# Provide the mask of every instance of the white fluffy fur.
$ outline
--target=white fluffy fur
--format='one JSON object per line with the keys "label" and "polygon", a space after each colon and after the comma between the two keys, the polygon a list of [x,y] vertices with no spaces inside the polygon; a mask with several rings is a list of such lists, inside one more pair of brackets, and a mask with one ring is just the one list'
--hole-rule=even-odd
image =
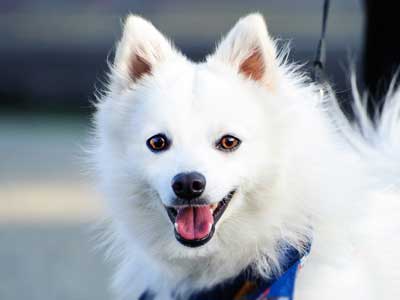
{"label": "white fluffy fur", "polygon": [[[95,139],[93,154],[99,181],[109,213],[110,255],[119,261],[114,282],[119,300],[137,299],[147,289],[157,290],[157,300],[170,300],[172,290],[184,297],[195,290],[204,289],[235,275],[250,264],[266,276],[279,271],[279,242],[284,240],[300,250],[307,241],[313,240],[311,255],[299,277],[296,290],[296,300],[333,299],[399,299],[399,263],[396,259],[399,227],[398,214],[400,210],[395,190],[386,191],[382,183],[398,187],[399,170],[400,94],[392,94],[377,127],[371,126],[362,107],[356,106],[362,135],[335,108],[335,98],[329,94],[322,99],[318,87],[307,81],[303,75],[284,62],[284,53],[277,57],[275,44],[269,36],[261,15],[253,14],[239,21],[216,50],[205,62],[196,64],[186,59],[148,22],[137,16],[128,17],[111,73],[109,89],[98,103],[95,119]],[[215,202],[219,201],[235,186],[238,191],[218,224],[213,239],[201,248],[187,248],[178,243],[163,205],[168,205],[172,194],[170,183],[173,176],[182,171],[200,171],[207,177],[206,194]],[[239,65],[255,48],[260,49],[265,69],[262,79],[257,81],[239,74]],[[162,131],[173,138],[173,146],[165,153],[155,154],[147,149],[145,140]],[[128,72],[133,54],[142,56],[151,64],[151,73],[136,81]],[[222,153],[214,148],[215,140],[225,134],[233,134],[242,140],[241,148],[232,153]],[[377,181],[370,175],[383,174]]]}

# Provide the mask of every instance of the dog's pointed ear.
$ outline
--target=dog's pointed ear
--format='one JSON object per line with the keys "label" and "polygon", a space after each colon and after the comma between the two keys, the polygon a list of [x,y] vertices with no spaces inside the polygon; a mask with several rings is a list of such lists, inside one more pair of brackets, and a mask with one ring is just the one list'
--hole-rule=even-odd
{"label": "dog's pointed ear", "polygon": [[125,22],[122,37],[117,46],[113,67],[113,74],[114,84],[120,89],[126,88],[145,76],[150,75],[155,67],[164,61],[176,52],[170,42],[148,21],[136,15],[129,15]]}
{"label": "dog's pointed ear", "polygon": [[237,72],[248,78],[262,83],[269,88],[273,88],[276,84],[277,70],[277,64],[275,44],[269,35],[266,24],[263,17],[259,14],[255,13],[240,19],[218,46],[214,54],[208,57],[207,61],[216,60],[231,65]]}

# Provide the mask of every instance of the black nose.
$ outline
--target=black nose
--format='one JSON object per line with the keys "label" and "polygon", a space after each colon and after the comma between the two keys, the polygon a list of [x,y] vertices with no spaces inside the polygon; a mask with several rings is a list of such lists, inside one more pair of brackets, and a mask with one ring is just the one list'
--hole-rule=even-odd
{"label": "black nose", "polygon": [[192,172],[188,173],[180,173],[175,176],[172,180],[172,188],[175,193],[178,197],[186,200],[190,200],[199,197],[203,192],[205,188],[206,184],[206,178],[201,174],[197,172]]}

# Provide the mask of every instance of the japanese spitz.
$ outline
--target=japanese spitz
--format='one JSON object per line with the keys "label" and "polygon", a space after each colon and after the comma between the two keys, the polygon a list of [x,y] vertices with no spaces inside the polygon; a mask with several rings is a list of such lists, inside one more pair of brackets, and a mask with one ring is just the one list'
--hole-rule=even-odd
{"label": "japanese spitz", "polygon": [[398,192],[400,173],[400,93],[390,93],[381,117],[373,122],[369,120],[359,96],[355,90],[355,123],[350,122],[342,115],[329,88],[312,83],[295,65],[287,63],[285,49],[278,51],[276,43],[269,35],[263,18],[257,13],[241,19],[221,41],[213,54],[200,63],[191,62],[181,53],[148,21],[133,15],[127,18],[111,69],[108,88],[97,104],[93,158],[110,219],[108,226],[110,247],[109,255],[118,259],[114,285],[119,299],[130,300],[139,299],[145,291],[151,291],[155,300],[188,299],[192,293],[208,289],[236,275],[249,266],[264,278],[280,272],[280,255],[282,242],[303,253],[311,242],[311,253],[297,279],[295,296],[297,300],[332,299],[400,299],[400,261],[399,257],[400,203]]}

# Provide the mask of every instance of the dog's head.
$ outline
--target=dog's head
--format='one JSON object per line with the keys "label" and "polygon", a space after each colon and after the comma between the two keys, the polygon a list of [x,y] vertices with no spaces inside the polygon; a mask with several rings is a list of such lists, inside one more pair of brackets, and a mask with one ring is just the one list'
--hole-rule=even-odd
{"label": "dog's head", "polygon": [[[110,79],[109,91],[99,104],[97,116],[97,131],[99,138],[99,161],[103,182],[116,218],[121,223],[128,238],[142,241],[151,249],[170,251],[170,256],[180,253],[201,253],[200,249],[217,250],[220,245],[257,237],[251,228],[258,229],[257,218],[267,218],[259,213],[260,204],[252,197],[255,192],[259,192],[260,201],[267,197],[266,191],[273,185],[276,169],[274,165],[279,153],[279,130],[273,126],[278,117],[275,108],[276,93],[279,83],[279,70],[274,43],[269,36],[263,18],[256,14],[241,19],[221,42],[214,53],[201,63],[193,63],[176,50],[166,38],[149,22],[137,16],[128,16],[122,38],[118,45]],[[236,231],[241,227],[243,234]]]}

